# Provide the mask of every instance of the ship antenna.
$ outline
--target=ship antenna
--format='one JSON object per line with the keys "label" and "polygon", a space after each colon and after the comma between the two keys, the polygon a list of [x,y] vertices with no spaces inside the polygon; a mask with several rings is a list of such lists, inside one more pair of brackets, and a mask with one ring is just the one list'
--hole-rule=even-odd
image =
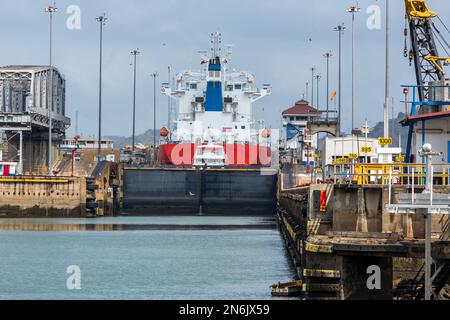
{"label": "ship antenna", "polygon": [[211,49],[212,57],[210,58],[214,59],[220,56],[221,54],[221,45],[222,41],[221,37],[221,33],[217,32],[213,33],[211,33]]}

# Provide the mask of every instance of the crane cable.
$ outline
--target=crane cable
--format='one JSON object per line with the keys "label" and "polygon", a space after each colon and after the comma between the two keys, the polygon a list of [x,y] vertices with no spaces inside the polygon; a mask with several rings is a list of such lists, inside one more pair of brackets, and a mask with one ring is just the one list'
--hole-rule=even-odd
{"label": "crane cable", "polygon": [[438,19],[450,35],[450,30],[449,29],[445,24],[442,19],[438,16],[437,17]]}
{"label": "crane cable", "polygon": [[450,49],[450,45],[449,44],[442,35],[439,30],[435,27],[434,23],[432,23],[432,24],[434,31],[432,29],[433,34],[437,37],[435,37],[448,56],[450,56],[449,52],[447,49],[447,48]]}

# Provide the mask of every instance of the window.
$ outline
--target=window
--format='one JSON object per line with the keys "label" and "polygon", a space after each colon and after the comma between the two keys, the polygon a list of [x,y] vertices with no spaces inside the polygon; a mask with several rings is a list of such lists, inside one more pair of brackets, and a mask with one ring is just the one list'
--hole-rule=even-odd
{"label": "window", "polygon": [[235,86],[235,90],[241,90],[242,89],[242,85],[240,84],[236,84]]}

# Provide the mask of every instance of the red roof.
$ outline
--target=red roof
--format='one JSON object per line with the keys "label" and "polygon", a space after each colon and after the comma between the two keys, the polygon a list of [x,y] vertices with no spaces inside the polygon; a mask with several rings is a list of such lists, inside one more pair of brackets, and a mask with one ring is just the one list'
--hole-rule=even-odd
{"label": "red roof", "polygon": [[320,116],[320,112],[316,109],[310,106],[308,102],[304,100],[301,100],[297,102],[296,101],[295,105],[290,108],[282,112],[283,115],[303,115]]}

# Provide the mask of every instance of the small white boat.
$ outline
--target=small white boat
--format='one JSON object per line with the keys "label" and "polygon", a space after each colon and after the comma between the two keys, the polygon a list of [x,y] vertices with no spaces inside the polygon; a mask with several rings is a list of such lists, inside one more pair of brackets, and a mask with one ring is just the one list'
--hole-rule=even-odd
{"label": "small white boat", "polygon": [[217,145],[200,145],[202,146],[197,146],[194,158],[193,165],[195,166],[202,167],[206,166],[207,167],[224,167],[226,164],[226,155],[223,146]]}

